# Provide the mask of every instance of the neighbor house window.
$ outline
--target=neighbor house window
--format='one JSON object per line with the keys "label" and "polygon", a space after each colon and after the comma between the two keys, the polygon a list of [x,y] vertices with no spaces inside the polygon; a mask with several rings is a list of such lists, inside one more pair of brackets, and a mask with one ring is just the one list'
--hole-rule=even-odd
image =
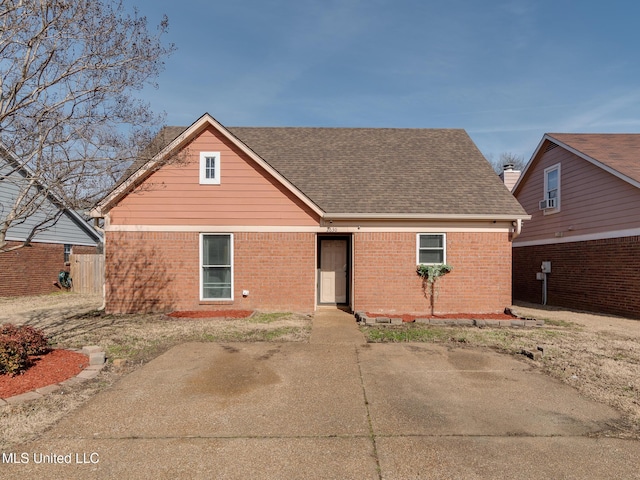
{"label": "neighbor house window", "polygon": [[200,152],[200,184],[220,184],[220,152]]}
{"label": "neighbor house window", "polygon": [[554,213],[560,210],[560,164],[557,164],[544,170],[544,201],[546,201],[546,208],[544,209],[544,213]]}
{"label": "neighbor house window", "polygon": [[233,300],[233,234],[201,234],[200,238],[201,264],[201,273],[200,277],[201,291],[201,300]]}
{"label": "neighbor house window", "polygon": [[72,254],[72,245],[70,244],[64,244],[64,263],[69,263],[70,259],[70,255]]}
{"label": "neighbor house window", "polygon": [[446,263],[446,234],[417,234],[417,264],[424,264],[428,265],[433,264],[442,264]]}

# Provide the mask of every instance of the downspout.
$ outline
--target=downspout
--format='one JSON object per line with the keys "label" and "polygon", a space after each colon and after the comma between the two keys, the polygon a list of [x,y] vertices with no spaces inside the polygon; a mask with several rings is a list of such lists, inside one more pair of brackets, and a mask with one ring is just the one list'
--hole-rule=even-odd
{"label": "downspout", "polygon": [[522,219],[517,219],[516,221],[512,223],[512,224],[514,228],[512,235],[512,240],[516,239],[521,233],[522,229]]}
{"label": "downspout", "polygon": [[[99,219],[101,217],[94,217],[94,228],[102,233],[103,235],[102,255],[104,256],[106,251],[106,233],[105,229],[107,226],[107,217],[103,217],[105,221],[104,228],[98,227]],[[100,311],[104,311],[106,308],[106,279],[104,275],[103,278],[102,286],[103,294],[103,300],[102,304],[99,308]],[[104,267],[106,271],[106,261]]]}

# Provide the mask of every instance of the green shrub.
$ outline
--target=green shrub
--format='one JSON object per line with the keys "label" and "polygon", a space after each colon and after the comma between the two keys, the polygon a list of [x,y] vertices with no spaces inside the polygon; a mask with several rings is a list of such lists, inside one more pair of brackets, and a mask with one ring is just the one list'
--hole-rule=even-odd
{"label": "green shrub", "polygon": [[11,324],[0,325],[0,374],[5,374],[14,375],[27,369],[31,364],[29,355],[40,355],[49,351],[49,347],[47,339],[42,331],[30,326],[18,326]]}

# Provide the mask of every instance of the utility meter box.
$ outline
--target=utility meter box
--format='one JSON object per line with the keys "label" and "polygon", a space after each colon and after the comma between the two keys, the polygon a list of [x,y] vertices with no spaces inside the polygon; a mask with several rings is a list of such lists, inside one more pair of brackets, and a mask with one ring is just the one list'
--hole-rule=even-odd
{"label": "utility meter box", "polygon": [[543,261],[541,265],[541,272],[544,273],[551,273],[551,262],[549,261]]}

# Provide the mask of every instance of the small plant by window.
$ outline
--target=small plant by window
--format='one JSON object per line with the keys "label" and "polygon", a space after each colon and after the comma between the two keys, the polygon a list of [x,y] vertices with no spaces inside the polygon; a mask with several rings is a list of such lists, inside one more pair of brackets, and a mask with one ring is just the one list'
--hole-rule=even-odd
{"label": "small plant by window", "polygon": [[438,292],[436,286],[437,280],[442,276],[452,271],[453,267],[450,265],[442,263],[444,264],[427,265],[421,264],[417,266],[416,271],[419,276],[422,277],[422,285],[424,296],[429,300],[431,311],[431,315],[435,315],[435,300],[437,297]]}

